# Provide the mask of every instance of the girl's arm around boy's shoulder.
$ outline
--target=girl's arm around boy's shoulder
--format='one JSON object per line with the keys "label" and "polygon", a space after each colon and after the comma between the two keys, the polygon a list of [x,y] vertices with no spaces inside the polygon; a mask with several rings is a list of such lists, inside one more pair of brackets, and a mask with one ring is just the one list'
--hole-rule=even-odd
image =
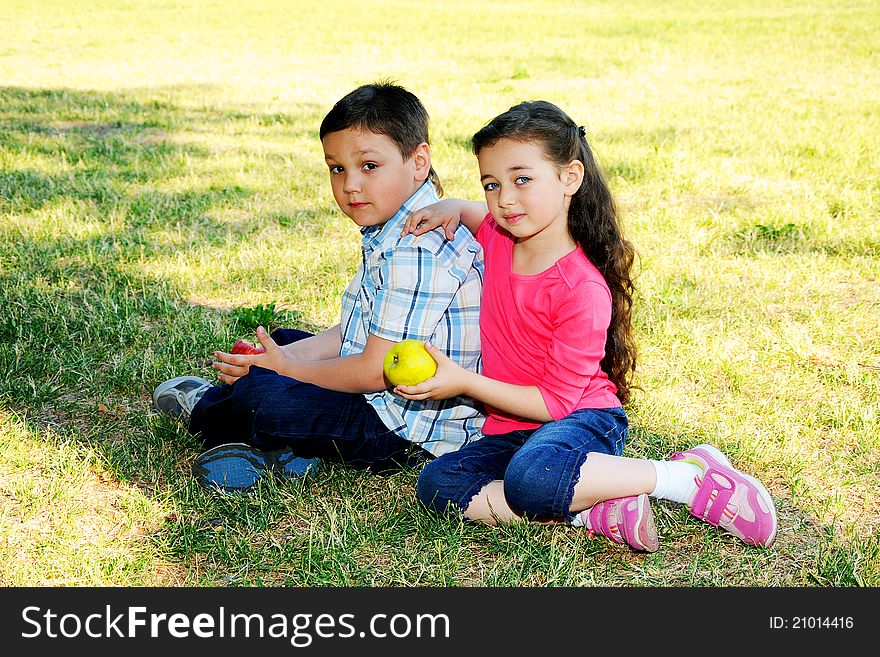
{"label": "girl's arm around boy's shoulder", "polygon": [[413,213],[407,220],[401,233],[403,236],[409,233],[419,235],[442,226],[447,239],[453,240],[458,224],[462,224],[475,236],[489,211],[485,202],[460,199],[446,199],[425,207]]}

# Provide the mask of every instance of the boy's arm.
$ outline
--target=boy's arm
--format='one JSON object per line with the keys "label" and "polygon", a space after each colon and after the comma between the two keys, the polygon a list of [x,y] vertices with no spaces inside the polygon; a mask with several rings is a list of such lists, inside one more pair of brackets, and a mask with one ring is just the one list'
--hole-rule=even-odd
{"label": "boy's arm", "polygon": [[383,365],[385,356],[395,343],[369,334],[364,350],[360,353],[320,360],[296,360],[288,358],[277,371],[283,375],[335,391],[360,394],[377,392],[386,389],[389,385],[384,376]]}
{"label": "boy's arm", "polygon": [[401,234],[411,233],[415,235],[420,235],[428,231],[442,226],[447,239],[452,240],[456,229],[461,222],[475,236],[488,212],[488,208],[485,202],[456,199],[445,199],[416,211],[407,219]]}
{"label": "boy's arm", "polygon": [[300,360],[292,357],[274,342],[262,326],[257,328],[257,336],[266,353],[252,355],[237,355],[220,352],[215,352],[216,361],[213,366],[222,382],[231,384],[247,373],[251,364],[273,370],[284,376],[332,390],[351,393],[369,393],[384,390],[390,384],[384,379],[383,366],[385,355],[395,343],[369,334],[363,353],[317,360]]}
{"label": "boy's arm", "polygon": [[341,349],[341,332],[340,325],[338,324],[321,333],[280,347],[288,357],[299,360],[324,360],[338,357]]}

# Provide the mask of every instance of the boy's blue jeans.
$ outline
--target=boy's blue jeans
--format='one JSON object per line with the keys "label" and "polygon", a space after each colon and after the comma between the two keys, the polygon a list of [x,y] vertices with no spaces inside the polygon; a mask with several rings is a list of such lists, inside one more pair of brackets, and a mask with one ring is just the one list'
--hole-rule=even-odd
{"label": "boy's blue jeans", "polygon": [[557,421],[548,423],[534,430],[522,430],[500,435],[486,435],[454,452],[443,455],[424,466],[417,483],[417,497],[427,507],[438,512],[451,511],[463,512],[477,493],[492,480],[503,480],[505,497],[511,509],[519,515],[538,520],[572,517],[570,507],[581,467],[590,452],[621,455],[628,432],[628,418],[621,408],[606,409],[583,409]]}
{"label": "boy's blue jeans", "polygon": [[[387,471],[428,454],[423,450],[388,429],[363,395],[333,391],[287,377],[265,368],[251,367],[249,373],[231,385],[222,384],[208,389],[192,411],[189,430],[200,436],[206,448],[229,442],[242,442],[266,451],[290,447],[297,456],[309,458],[317,457],[340,461],[354,468],[369,468],[375,472]],[[270,336],[281,346],[312,336],[306,332],[293,329],[276,329]]]}

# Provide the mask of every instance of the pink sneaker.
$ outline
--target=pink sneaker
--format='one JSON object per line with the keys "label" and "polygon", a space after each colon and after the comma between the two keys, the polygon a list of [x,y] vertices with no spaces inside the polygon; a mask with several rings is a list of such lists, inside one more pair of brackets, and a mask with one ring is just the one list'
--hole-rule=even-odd
{"label": "pink sneaker", "polygon": [[633,550],[655,552],[658,548],[658,539],[652,511],[648,495],[642,495],[610,499],[598,503],[579,514],[584,525],[591,533],[598,533],[617,543],[627,543]]}
{"label": "pink sneaker", "polygon": [[715,447],[703,444],[680,453],[674,453],[669,460],[683,460],[698,465],[703,471],[703,477],[696,476],[697,492],[688,505],[693,516],[726,530],[750,545],[769,548],[775,540],[777,529],[777,518],[774,504],[769,493],[763,485],[754,478],[734,468],[726,456]]}

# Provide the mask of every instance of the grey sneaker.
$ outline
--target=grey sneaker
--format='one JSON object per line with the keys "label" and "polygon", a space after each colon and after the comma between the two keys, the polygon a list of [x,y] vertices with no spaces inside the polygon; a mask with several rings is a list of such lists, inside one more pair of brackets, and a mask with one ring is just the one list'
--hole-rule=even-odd
{"label": "grey sneaker", "polygon": [[153,393],[154,407],[161,413],[175,419],[181,419],[188,423],[193,409],[205,392],[212,384],[203,378],[192,376],[182,376],[167,380],[156,387]]}

